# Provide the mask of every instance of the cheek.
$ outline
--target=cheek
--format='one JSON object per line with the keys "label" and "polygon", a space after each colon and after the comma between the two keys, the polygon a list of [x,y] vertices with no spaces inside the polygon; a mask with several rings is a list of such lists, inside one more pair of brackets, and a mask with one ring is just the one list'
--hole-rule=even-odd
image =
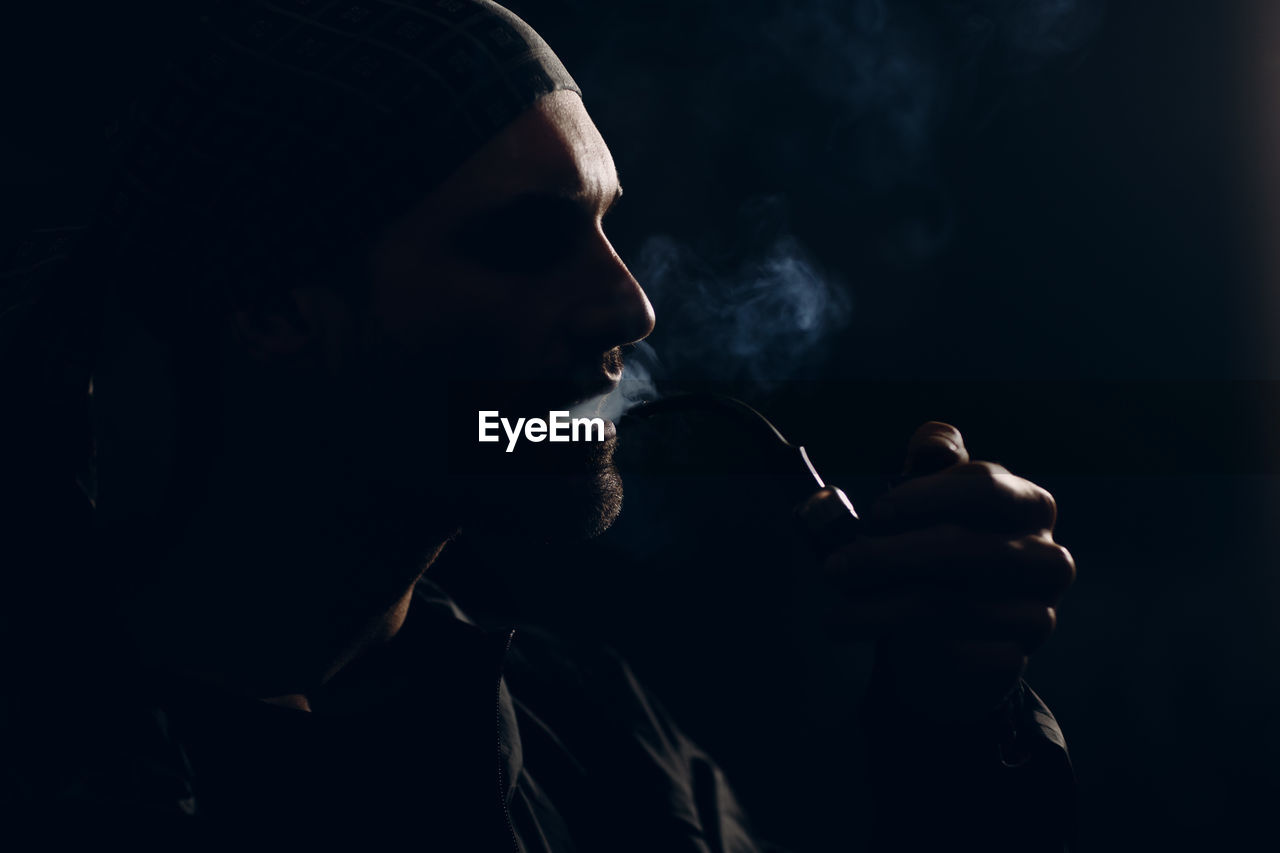
{"label": "cheek", "polygon": [[483,377],[493,379],[514,378],[527,371],[536,371],[553,348],[557,321],[556,301],[545,283],[494,274],[459,265],[446,265],[413,277],[411,282],[382,290],[375,307],[375,321],[393,349],[418,364],[418,369],[429,369],[449,378]]}
{"label": "cheek", "polygon": [[335,379],[330,400],[330,422],[327,426],[335,434],[335,454],[343,457],[337,467],[350,469],[361,482],[394,483],[436,477],[448,460],[441,455],[447,436],[448,384],[440,375],[439,367],[422,352],[406,354],[384,334],[373,332],[345,364],[341,375]]}

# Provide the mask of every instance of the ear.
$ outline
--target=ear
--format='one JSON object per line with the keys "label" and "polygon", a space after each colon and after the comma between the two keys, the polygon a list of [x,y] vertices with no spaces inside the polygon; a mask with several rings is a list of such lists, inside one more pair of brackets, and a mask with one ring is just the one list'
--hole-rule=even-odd
{"label": "ear", "polygon": [[164,498],[169,492],[175,469],[179,423],[179,385],[171,346],[157,337],[137,313],[121,303],[117,289],[110,287],[104,299],[100,350],[94,370],[91,412],[98,470],[100,477],[96,523],[111,525],[118,521],[132,524],[141,519],[157,520],[164,511]]}
{"label": "ear", "polygon": [[232,330],[237,340],[242,343],[248,354],[255,359],[268,360],[297,357],[308,349],[313,339],[312,331],[296,307],[290,294],[286,294],[276,298],[257,300],[252,304],[236,308],[231,316]]}
{"label": "ear", "polygon": [[332,359],[350,323],[350,306],[331,288],[310,287],[294,289],[286,293],[237,308],[232,315],[233,331],[252,357],[263,360],[292,359],[319,352]]}

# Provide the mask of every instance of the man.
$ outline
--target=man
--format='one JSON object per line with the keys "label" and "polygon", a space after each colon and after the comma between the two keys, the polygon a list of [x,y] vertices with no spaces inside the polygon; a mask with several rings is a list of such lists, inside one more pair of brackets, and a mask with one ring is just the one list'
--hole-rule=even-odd
{"label": "man", "polygon": [[[762,850],[715,764],[684,737],[610,652],[566,647],[536,632],[487,632],[473,625],[430,580],[430,565],[455,535],[587,535],[608,528],[622,505],[611,424],[595,441],[478,443],[477,413],[493,410],[512,421],[571,408],[608,392],[620,379],[623,346],[646,337],[655,324],[651,306],[600,225],[621,192],[615,166],[568,73],[531,28],[488,0],[422,0],[413,4],[240,0],[213,4],[190,45],[123,126],[119,175],[78,273],[92,269],[102,308],[92,374],[98,479],[93,570],[66,588],[65,631],[78,637],[10,696],[7,727],[13,748],[9,809],[44,830],[165,834],[169,844],[369,846],[407,842],[428,850]],[[863,717],[883,819],[830,846],[984,845],[986,849],[1059,849],[1068,836],[1059,787],[1069,773],[1053,721],[1019,680],[1027,655],[1053,631],[1055,605],[1075,572],[1069,555],[1050,537],[1056,514],[1049,494],[991,464],[971,462],[954,427],[929,423],[912,440],[906,481],[872,509],[873,535],[839,549],[824,566],[846,598],[848,630],[881,641],[876,680]]]}

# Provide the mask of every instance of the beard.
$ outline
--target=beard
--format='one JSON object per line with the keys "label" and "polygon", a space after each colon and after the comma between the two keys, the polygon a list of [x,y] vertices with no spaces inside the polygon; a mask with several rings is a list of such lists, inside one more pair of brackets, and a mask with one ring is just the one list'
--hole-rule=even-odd
{"label": "beard", "polygon": [[498,411],[513,424],[519,418],[548,418],[549,412],[568,410],[576,400],[573,388],[562,383],[531,380],[425,382],[382,370],[347,384],[328,413],[329,422],[347,437],[341,441],[352,452],[347,461],[365,473],[355,476],[372,487],[375,502],[401,518],[418,518],[423,530],[456,529],[541,541],[561,541],[593,537],[607,530],[620,515],[623,497],[622,481],[613,459],[617,439],[610,429],[603,441],[533,442],[521,437],[509,453],[505,430],[498,428],[498,442],[478,442],[479,411]]}
{"label": "beard", "polygon": [[419,519],[424,530],[467,528],[489,534],[543,540],[579,539],[600,534],[617,520],[622,504],[622,481],[613,460],[617,437],[610,424],[602,440],[530,441],[522,436],[509,451],[506,430],[497,428],[497,442],[479,442],[479,412],[496,412],[513,426],[521,418],[548,419],[550,413],[570,410],[607,392],[623,367],[620,349],[568,357],[551,365],[515,354],[459,334],[402,345],[383,332],[380,323],[371,320],[352,340],[331,379],[327,422],[321,429],[341,434],[348,465],[383,498],[374,500],[401,518]]}
{"label": "beard", "polygon": [[[492,533],[550,541],[587,538],[601,534],[611,526],[621,511],[623,494],[622,481],[613,459],[617,440],[611,428],[602,441],[534,442],[521,438],[511,445],[504,429],[498,429],[499,441],[487,443],[478,442],[478,411],[499,411],[513,423],[519,417],[549,418],[548,408],[536,409],[530,400],[558,399],[538,384],[522,384],[522,397],[494,395],[491,382],[482,386],[468,385],[451,393],[451,425],[447,439],[449,480],[465,511],[464,526]],[[565,411],[570,407],[563,403],[552,410]],[[497,399],[510,401],[502,408]]]}
{"label": "beard", "polygon": [[595,537],[606,531],[616,520],[621,512],[623,497],[622,481],[613,459],[616,440],[611,438],[605,442],[588,445],[556,445],[545,461],[554,463],[555,470],[547,470],[540,465],[509,471],[467,475],[458,480],[458,491],[466,496],[462,528],[477,532],[554,542]]}

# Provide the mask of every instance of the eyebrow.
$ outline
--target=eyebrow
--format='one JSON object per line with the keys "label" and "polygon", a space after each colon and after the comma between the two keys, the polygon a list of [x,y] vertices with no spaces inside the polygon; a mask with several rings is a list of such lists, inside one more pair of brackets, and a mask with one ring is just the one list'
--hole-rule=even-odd
{"label": "eyebrow", "polygon": [[[478,212],[476,218],[486,219],[512,212],[545,206],[557,206],[572,205],[593,218],[597,213],[590,197],[584,191],[531,190],[506,199],[492,207]],[[600,215],[608,214],[623,195],[623,188],[619,184],[612,196],[608,198]]]}

